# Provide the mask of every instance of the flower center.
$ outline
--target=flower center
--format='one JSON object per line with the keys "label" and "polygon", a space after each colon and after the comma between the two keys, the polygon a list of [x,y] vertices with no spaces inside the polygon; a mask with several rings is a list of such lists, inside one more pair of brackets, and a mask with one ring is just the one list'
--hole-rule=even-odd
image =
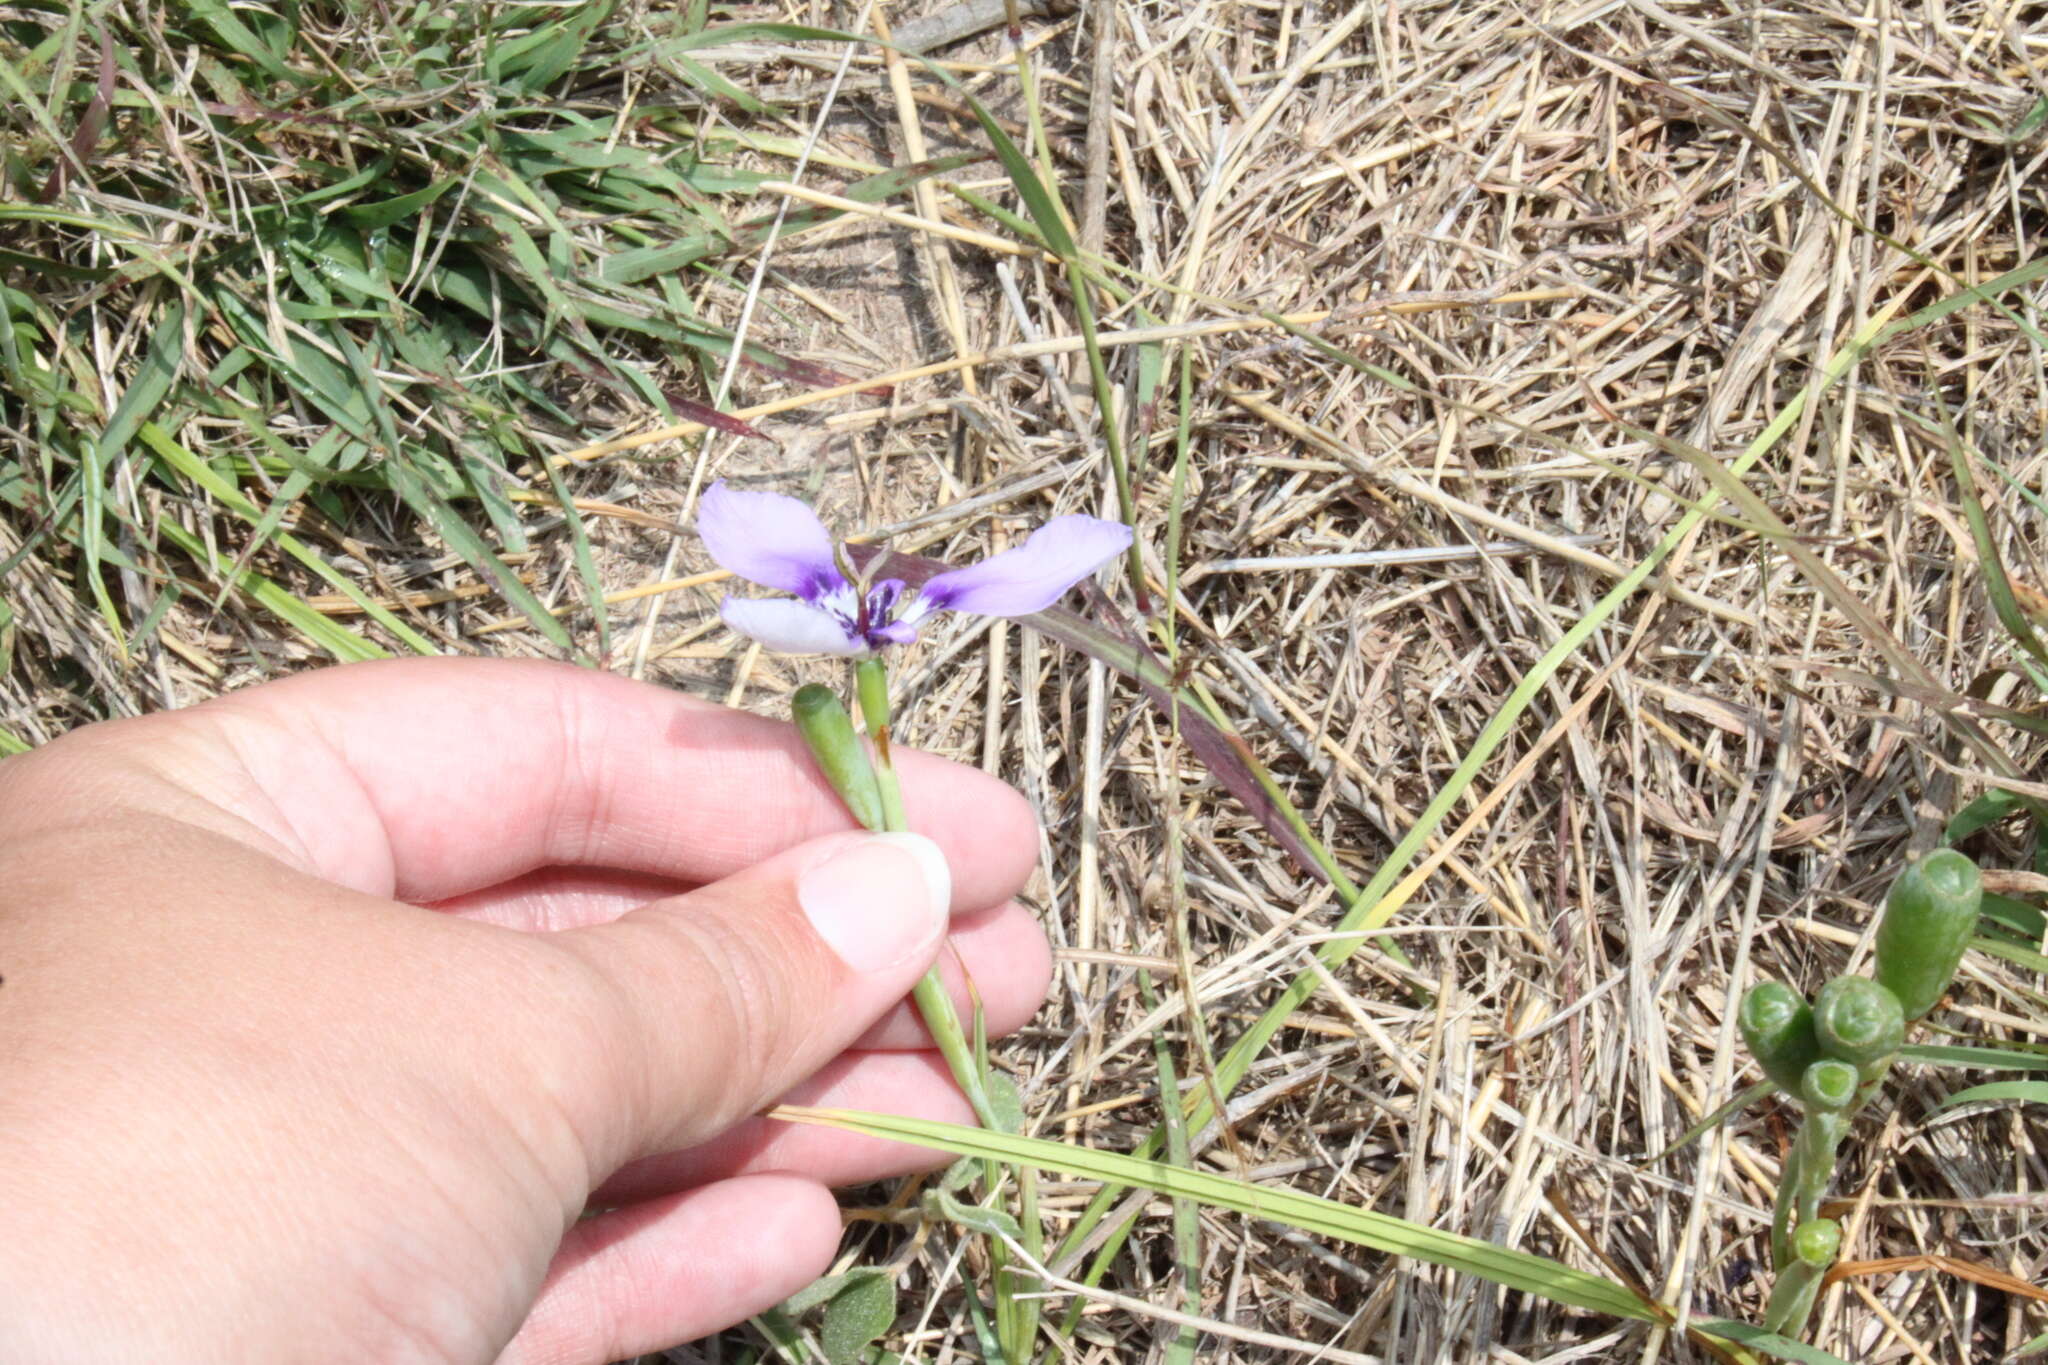
{"label": "flower center", "polygon": [[834,617],[852,638],[860,639],[872,651],[887,645],[903,645],[915,642],[919,636],[914,624],[931,611],[931,605],[915,592],[907,592],[903,580],[887,579],[871,585],[862,599],[855,585],[843,581],[820,599],[816,605]]}

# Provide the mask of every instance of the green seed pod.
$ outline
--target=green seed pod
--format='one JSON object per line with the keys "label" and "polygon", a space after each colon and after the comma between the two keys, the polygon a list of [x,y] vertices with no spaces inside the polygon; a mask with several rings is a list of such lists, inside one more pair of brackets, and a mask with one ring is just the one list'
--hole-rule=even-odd
{"label": "green seed pod", "polygon": [[1832,1266],[1839,1253],[1841,1238],[1840,1226],[1834,1219],[1819,1218],[1802,1223],[1792,1236],[1792,1251],[1797,1260],[1813,1270],[1824,1270]]}
{"label": "green seed pod", "polygon": [[1903,1043],[1905,1021],[1900,1002],[1887,988],[1865,977],[1843,976],[1828,982],[1817,995],[1813,1008],[1814,1028],[1824,1054],[1855,1065],[1866,1079],[1884,1066]]}
{"label": "green seed pod", "polygon": [[1839,1110],[1851,1107],[1856,1101],[1862,1078],[1858,1068],[1847,1062],[1832,1058],[1822,1058],[1809,1065],[1803,1073],[1798,1094],[1807,1107],[1824,1110]]}
{"label": "green seed pod", "polygon": [[1783,1090],[1797,1095],[1804,1070],[1820,1056],[1820,1046],[1814,1030],[1812,1010],[1804,999],[1788,987],[1776,981],[1763,981],[1752,987],[1744,996],[1738,1009],[1738,1022],[1744,1041],[1766,1076]]}
{"label": "green seed pod", "polygon": [[1876,940],[1875,978],[1895,994],[1909,1023],[1926,1015],[1946,992],[1976,928],[1982,897],[1981,877],[1973,861],[1955,850],[1944,848],[1908,865],[1892,885]]}
{"label": "green seed pod", "polygon": [[885,819],[880,789],[868,753],[839,697],[828,688],[815,683],[800,687],[792,702],[794,721],[824,776],[857,820],[869,830],[882,829]]}

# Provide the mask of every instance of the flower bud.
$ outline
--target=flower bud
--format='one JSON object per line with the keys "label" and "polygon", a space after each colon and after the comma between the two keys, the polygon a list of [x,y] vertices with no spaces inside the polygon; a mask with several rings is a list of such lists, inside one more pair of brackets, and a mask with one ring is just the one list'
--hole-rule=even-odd
{"label": "flower bud", "polygon": [[1862,1078],[1857,1066],[1834,1058],[1822,1058],[1809,1065],[1803,1073],[1798,1093],[1803,1102],[1810,1108],[1825,1110],[1839,1110],[1851,1107],[1857,1100]]}
{"label": "flower bud", "polygon": [[1813,1011],[1814,1028],[1823,1054],[1853,1064],[1866,1079],[1880,1071],[1903,1043],[1905,1020],[1899,1000],[1884,986],[1864,977],[1843,976],[1826,983],[1816,998]]}
{"label": "flower bud", "polygon": [[1813,1270],[1824,1270],[1832,1266],[1840,1250],[1841,1231],[1836,1219],[1818,1218],[1802,1222],[1792,1236],[1792,1252],[1798,1261]]}
{"label": "flower bud", "polygon": [[1973,861],[1953,849],[1942,849],[1909,864],[1892,885],[1876,940],[1875,979],[1894,992],[1909,1023],[1927,1014],[1947,990],[1977,926],[1982,896],[1981,878]]}
{"label": "flower bud", "polygon": [[793,719],[823,775],[859,823],[872,831],[884,828],[884,809],[878,781],[864,744],[855,731],[842,701],[832,690],[817,684],[807,684],[798,690],[792,702]]}
{"label": "flower bud", "polygon": [[1738,1009],[1738,1022],[1744,1041],[1766,1076],[1783,1090],[1797,1095],[1805,1069],[1821,1055],[1813,1024],[1813,1013],[1806,1001],[1790,988],[1777,981],[1763,981],[1752,987],[1744,996]]}

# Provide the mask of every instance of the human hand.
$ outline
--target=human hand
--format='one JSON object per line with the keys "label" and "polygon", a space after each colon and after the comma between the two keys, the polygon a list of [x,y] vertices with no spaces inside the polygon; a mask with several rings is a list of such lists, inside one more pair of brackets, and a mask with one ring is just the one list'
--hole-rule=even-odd
{"label": "human hand", "polygon": [[749,1116],[777,1098],[973,1121],[903,996],[937,956],[964,1012],[963,963],[994,1032],[1018,1027],[1038,1006],[1051,969],[1045,937],[1012,897],[1036,861],[1035,822],[1021,797],[991,777],[921,754],[899,757],[914,836],[857,834],[791,728],[604,674],[543,664],[426,659],[326,669],[169,714],[92,726],[0,766],[0,1360],[599,1362],[701,1336],[778,1302],[829,1265],[841,1225],[827,1188],[933,1165],[924,1151]]}

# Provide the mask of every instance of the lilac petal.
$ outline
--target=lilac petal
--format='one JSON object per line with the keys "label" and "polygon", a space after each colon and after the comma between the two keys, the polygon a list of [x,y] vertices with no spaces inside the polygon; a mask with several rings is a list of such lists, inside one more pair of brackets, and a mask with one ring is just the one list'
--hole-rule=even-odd
{"label": "lilac petal", "polygon": [[719,481],[703,494],[696,525],[708,551],[720,566],[755,584],[796,594],[810,602],[844,581],[834,558],[832,538],[812,510],[801,501],[777,494],[736,490]]}
{"label": "lilac petal", "polygon": [[856,655],[867,653],[866,644],[834,616],[798,600],[785,598],[753,599],[727,596],[721,605],[720,615],[730,628],[778,653],[801,654]]}
{"label": "lilac petal", "polygon": [[1040,611],[1057,601],[1066,591],[1126,548],[1133,538],[1129,528],[1120,523],[1079,515],[1056,518],[1033,532],[1023,544],[965,568],[938,575],[923,585],[922,596],[926,610],[955,610],[994,616],[1020,616]]}
{"label": "lilac petal", "polygon": [[905,645],[915,643],[919,637],[915,627],[899,621],[882,624],[871,628],[871,635],[875,638],[890,644]]}

